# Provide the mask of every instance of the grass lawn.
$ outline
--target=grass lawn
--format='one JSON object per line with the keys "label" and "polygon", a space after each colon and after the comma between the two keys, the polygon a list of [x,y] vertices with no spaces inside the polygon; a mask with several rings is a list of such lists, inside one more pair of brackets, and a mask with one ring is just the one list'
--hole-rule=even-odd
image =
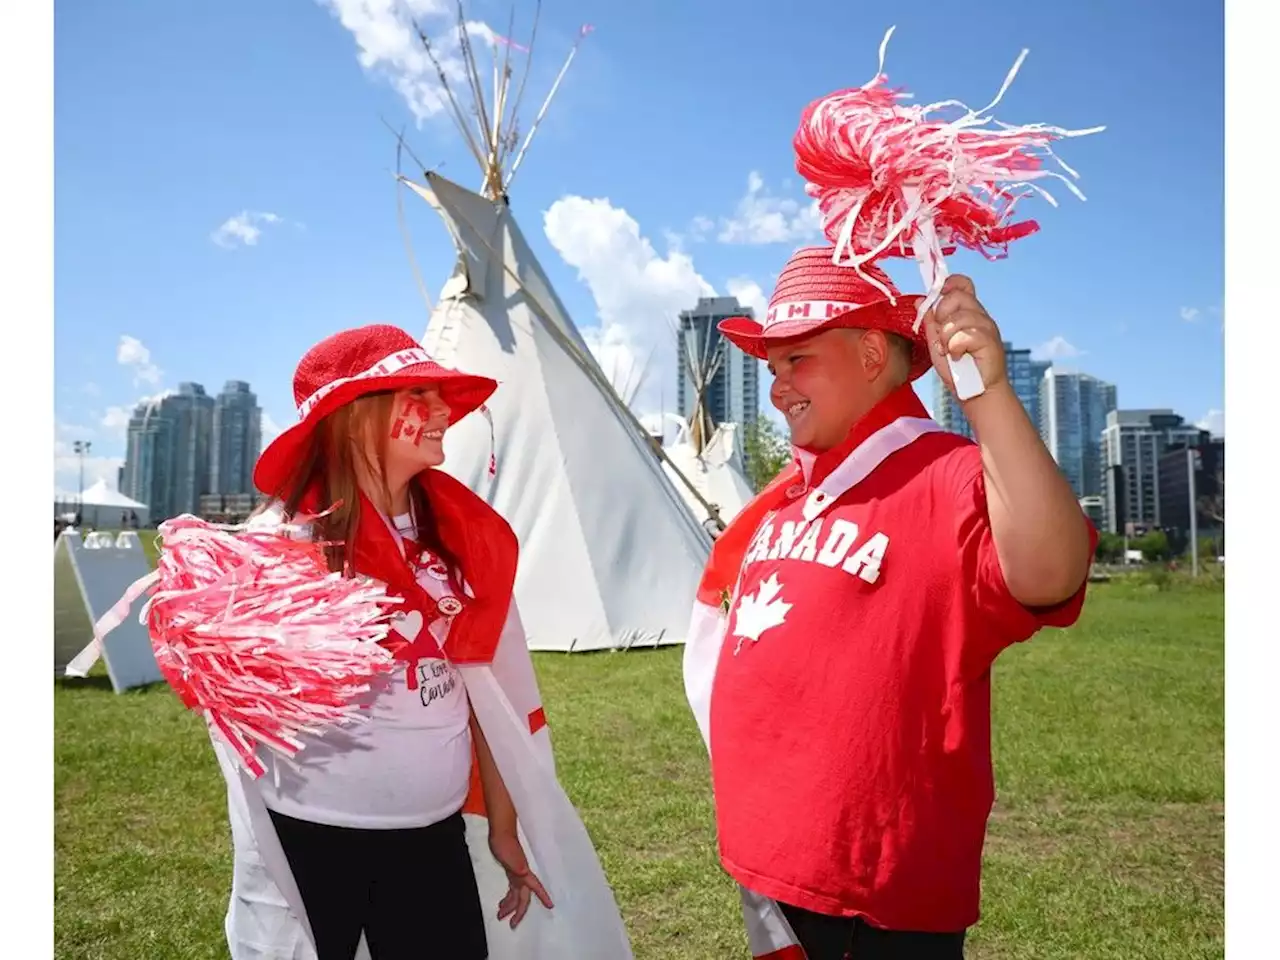
{"label": "grass lawn", "polygon": [[[998,800],[989,831],[984,880],[984,919],[971,935],[968,955],[979,960],[1194,958],[1223,957],[1224,602],[1221,589],[1185,587],[1160,591],[1129,582],[1095,586],[1082,623],[1072,631],[1047,631],[1000,658],[994,684]],[[162,686],[117,697],[102,676],[79,682],[55,681],[55,839],[56,955],[61,958],[217,958],[226,956],[221,927],[230,879],[230,850],[222,783],[200,723]],[[716,865],[707,762],[681,690],[679,648],[618,654],[535,656],[563,782],[589,827],[621,905],[638,959],[707,960],[747,957],[734,888]]]}

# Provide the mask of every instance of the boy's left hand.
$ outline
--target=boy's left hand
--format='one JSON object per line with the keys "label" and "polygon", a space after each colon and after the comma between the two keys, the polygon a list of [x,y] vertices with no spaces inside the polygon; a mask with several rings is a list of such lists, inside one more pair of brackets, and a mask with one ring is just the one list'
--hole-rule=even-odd
{"label": "boy's left hand", "polygon": [[943,286],[940,300],[927,314],[924,323],[934,369],[945,385],[954,393],[954,385],[946,358],[948,354],[957,360],[966,353],[972,356],[979,370],[984,386],[990,389],[1006,381],[1007,373],[1003,342],[996,324],[976,297],[974,284],[967,276],[955,274],[948,277]]}

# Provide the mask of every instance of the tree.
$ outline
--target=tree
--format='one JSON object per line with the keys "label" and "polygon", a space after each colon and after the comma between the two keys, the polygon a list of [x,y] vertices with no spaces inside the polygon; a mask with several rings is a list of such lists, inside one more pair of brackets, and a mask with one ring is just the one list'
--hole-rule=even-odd
{"label": "tree", "polygon": [[1168,559],[1170,555],[1170,547],[1166,533],[1161,530],[1152,530],[1132,544],[1133,548],[1141,551],[1145,560],[1149,562],[1156,562]]}
{"label": "tree", "polygon": [[748,480],[757,494],[792,461],[792,451],[789,441],[774,422],[765,416],[760,416],[746,427],[743,439]]}
{"label": "tree", "polygon": [[1124,545],[1123,538],[1119,535],[1103,531],[1099,536],[1096,557],[1100,562],[1106,563],[1115,562],[1121,559],[1123,555]]}

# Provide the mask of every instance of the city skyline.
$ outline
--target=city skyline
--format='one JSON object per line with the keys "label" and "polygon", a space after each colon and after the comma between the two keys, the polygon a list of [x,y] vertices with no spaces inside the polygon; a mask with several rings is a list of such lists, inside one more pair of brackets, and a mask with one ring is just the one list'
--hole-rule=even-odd
{"label": "city skyline", "polygon": [[[407,230],[426,294],[434,302],[456,262],[453,241],[434,214],[407,206],[402,232],[386,171],[395,160],[396,140],[378,117],[401,129],[416,155],[462,184],[475,177],[475,161],[445,114],[417,117],[406,94],[433,88],[433,75],[403,76],[414,65],[394,55],[417,44],[401,5],[383,5],[349,26],[318,4],[265,5],[233,0],[217,7],[149,3],[55,8],[55,369],[56,485],[75,491],[79,464],[71,442],[93,440],[85,478],[115,477],[129,414],[140,399],[194,380],[215,390],[230,370],[256,387],[267,433],[294,419],[291,384],[295,364],[309,346],[333,332],[377,319],[421,335],[426,318],[418,279],[404,257]],[[1161,43],[1150,44],[1150,15],[1131,5],[1096,5],[1085,11],[1036,6],[989,43],[936,56],[975,15],[1002,16],[996,4],[976,8],[899,11],[885,69],[927,102],[954,96],[985,104],[1022,47],[1033,51],[1003,104],[1009,119],[1107,127],[1107,132],[1062,145],[1089,202],[1030,203],[1023,209],[1042,226],[995,264],[961,250],[947,268],[969,275],[1006,339],[1119,385],[1128,405],[1173,408],[1212,424],[1223,409],[1223,191],[1176,191],[1177,185],[1223,182],[1222,127],[1222,12],[1185,6],[1161,21]],[[702,296],[730,294],[759,311],[792,248],[821,240],[818,220],[795,172],[791,140],[804,105],[825,92],[861,83],[874,71],[888,15],[867,26],[841,58],[811,58],[781,75],[738,76],[734,51],[805,42],[811,28],[754,10],[666,5],[688,27],[672,35],[666,19],[625,4],[601,9],[518,176],[509,202],[557,296],[606,369],[626,370],[623,355],[644,361],[659,340],[645,412],[674,408],[671,320]],[[647,54],[654,45],[697,56],[704,76],[736,76],[734,93],[685,82]],[[916,264],[904,259],[885,266],[904,293],[921,291]],[[318,163],[298,166],[296,140],[279,118],[306,130]],[[203,158],[196,167],[159,161],[176,142]],[[547,29],[577,31],[576,13],[545,9]],[[556,73],[552,55],[529,83],[546,91]],[[157,140],[156,116],[177,117],[178,131]],[[244,36],[289,55],[264,61]],[[728,35],[710,48],[697,40],[712,28]],[[450,16],[423,20],[428,33],[448,28]],[[1131,64],[1117,75],[1095,69],[1110,61]],[[818,11],[839,19],[844,8],[825,0]],[[1154,156],[1162,159],[1154,175],[1134,177]],[[1133,252],[1160,249],[1160,258],[1134,260]]]}
{"label": "city skyline", "polygon": [[201,384],[189,381],[181,383],[177,391],[146,400],[135,408],[126,427],[126,457],[119,473],[121,493],[147,505],[153,524],[184,513],[203,514],[202,497],[253,495],[252,467],[262,447],[262,412],[247,381],[228,380],[217,397],[209,396]]}

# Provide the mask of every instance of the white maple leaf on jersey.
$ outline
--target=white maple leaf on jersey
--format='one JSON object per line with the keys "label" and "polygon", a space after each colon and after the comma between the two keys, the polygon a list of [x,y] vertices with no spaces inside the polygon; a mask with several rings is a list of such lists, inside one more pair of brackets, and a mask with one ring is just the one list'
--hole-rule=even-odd
{"label": "white maple leaf on jersey", "polygon": [[[784,602],[781,598],[782,585],[778,581],[777,574],[761,582],[755,594],[744,596],[739,603],[735,618],[734,636],[757,642],[762,634],[772,628],[783,624],[792,604]],[[735,654],[741,649],[743,640],[739,640]]]}

